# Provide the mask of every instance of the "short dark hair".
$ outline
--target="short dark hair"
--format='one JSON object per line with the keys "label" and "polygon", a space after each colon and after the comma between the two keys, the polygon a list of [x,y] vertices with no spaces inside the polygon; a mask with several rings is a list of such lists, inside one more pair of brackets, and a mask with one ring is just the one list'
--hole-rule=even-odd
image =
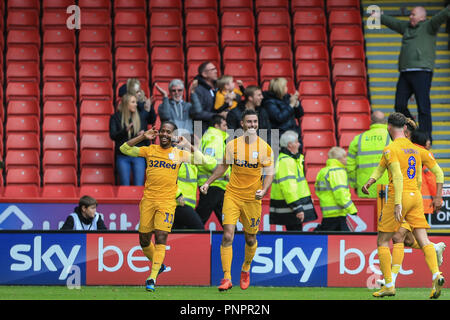
{"label": "short dark hair", "polygon": [[162,122],[160,127],[161,129],[163,125],[166,124],[170,124],[172,125],[174,129],[172,130],[174,131],[178,129],[177,125],[172,121],[170,120],[166,120]]}
{"label": "short dark hair", "polygon": [[86,195],[83,195],[79,200],[79,208],[81,209],[82,206],[88,207],[92,205],[96,205],[98,204],[96,199],[90,196]]}
{"label": "short dark hair", "polygon": [[406,116],[401,113],[397,112],[395,112],[391,114],[390,115],[388,118],[388,123],[397,128],[402,128],[407,124],[407,120]]}
{"label": "short dark hair", "polygon": [[241,120],[243,121],[247,115],[254,115],[258,116],[258,112],[257,114],[256,110],[252,109],[245,109],[242,114]]}
{"label": "short dark hair", "polygon": [[218,114],[213,116],[210,122],[210,126],[214,127],[216,124],[219,125],[225,120],[226,122],[226,119],[222,116]]}
{"label": "short dark hair", "polygon": [[244,91],[244,94],[245,100],[248,100],[249,97],[253,97],[253,96],[257,90],[261,90],[262,89],[258,86],[254,85],[249,85],[251,86],[246,87]]}
{"label": "short dark hair", "polygon": [[210,61],[206,61],[202,63],[198,66],[198,75],[202,76],[201,75],[205,70],[207,65],[213,62]]}
{"label": "short dark hair", "polygon": [[423,131],[419,130],[414,130],[412,133],[411,138],[411,142],[412,142],[421,146],[424,146],[425,148],[427,140],[431,140],[430,139],[427,133]]}

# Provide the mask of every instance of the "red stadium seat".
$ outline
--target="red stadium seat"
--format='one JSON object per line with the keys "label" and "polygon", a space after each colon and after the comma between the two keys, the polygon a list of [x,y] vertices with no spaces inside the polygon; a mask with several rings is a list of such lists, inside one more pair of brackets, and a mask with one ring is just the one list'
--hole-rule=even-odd
{"label": "red stadium seat", "polygon": [[66,132],[76,134],[77,132],[77,125],[75,117],[68,115],[48,115],[44,117],[42,128],[43,135],[53,132]]}
{"label": "red stadium seat", "polygon": [[11,168],[16,167],[31,166],[35,167],[39,170],[40,163],[40,159],[39,154],[37,150],[11,150],[6,153],[5,164],[6,171]]}
{"label": "red stadium seat", "polygon": [[11,82],[7,84],[6,93],[6,99],[8,103],[11,100],[39,100],[40,95],[39,84],[36,82]]}
{"label": "red stadium seat", "polygon": [[351,115],[342,115],[337,118],[337,126],[338,134],[339,136],[342,132],[349,131],[364,131],[369,129],[371,123],[370,116],[366,114],[353,114]]}
{"label": "red stadium seat", "polygon": [[353,25],[349,25],[347,26],[337,26],[332,29],[330,33],[330,47],[332,48],[336,45],[344,44],[347,45],[363,45],[364,41],[364,37],[362,31],[362,27]]}
{"label": "red stadium seat", "polygon": [[69,6],[73,4],[73,1],[71,0],[44,0],[42,4],[42,9],[65,9]]}
{"label": "red stadium seat", "polygon": [[302,136],[303,147],[306,151],[310,148],[330,148],[334,146],[336,146],[336,138],[334,133],[330,131],[320,131],[316,132],[305,132]]}
{"label": "red stadium seat", "polygon": [[6,55],[6,63],[8,64],[12,62],[26,61],[38,63],[40,58],[39,55],[39,51],[37,47],[28,45],[12,45],[8,47]]}
{"label": "red stadium seat", "polygon": [[[157,28],[152,30],[150,34],[150,47],[160,46],[164,47],[171,46],[183,46],[183,36],[181,30],[177,29],[171,29]],[[188,40],[189,32],[186,32],[186,45],[189,46]],[[217,34],[216,37],[217,39]]]}
{"label": "red stadium seat", "polygon": [[[16,9],[17,10],[21,10],[25,11],[30,10],[39,12],[40,8],[40,1],[38,0],[9,0],[7,4],[7,6],[8,10],[12,10]],[[4,9],[3,6],[2,9]]]}
{"label": "red stadium seat", "polygon": [[324,44],[308,44],[310,45],[305,45],[297,46],[296,50],[295,51],[295,60],[296,62],[306,60],[320,60],[329,62],[328,61],[329,55],[327,46]]}
{"label": "red stadium seat", "polygon": [[291,19],[290,15],[288,11],[278,11],[273,10],[275,11],[260,11],[257,17],[257,23],[258,27],[267,26],[281,26],[285,27],[290,28],[291,24]]}
{"label": "red stadium seat", "polygon": [[151,12],[150,15],[150,27],[151,29],[156,28],[182,28],[183,22],[183,18],[180,11],[157,11],[155,12]]}
{"label": "red stadium seat", "polygon": [[291,0],[291,8],[292,12],[294,12],[298,10],[303,10],[309,8],[321,8],[323,9],[325,7],[324,2],[324,0]]}
{"label": "red stadium seat", "polygon": [[[214,10],[203,9],[199,10],[195,10],[187,11],[185,15],[185,24],[186,30],[193,28],[213,28],[217,32],[219,28],[219,21],[217,13],[218,12]],[[182,27],[181,23],[177,26]]]}
{"label": "red stadium seat", "polygon": [[174,10],[182,12],[182,4],[183,3],[178,0],[149,0],[148,2],[148,6],[149,12],[160,11]]}
{"label": "red stadium seat", "polygon": [[128,10],[119,10],[115,12],[114,21],[114,26],[115,28],[122,27],[129,27],[142,28],[146,29],[147,28],[147,24],[146,13],[142,11]]}
{"label": "red stadium seat", "polygon": [[84,115],[80,120],[79,131],[80,129],[80,135],[82,135],[87,132],[95,132],[102,131],[109,132],[109,127],[110,115]]}
{"label": "red stadium seat", "polygon": [[301,129],[303,133],[310,131],[329,131],[334,132],[335,128],[334,117],[329,114],[305,114],[301,119]]}
{"label": "red stadium seat", "polygon": [[147,49],[143,47],[119,47],[117,48],[116,49],[115,56],[115,60],[116,64],[117,64],[121,62],[140,61],[141,62],[148,63],[148,56]]}
{"label": "red stadium seat", "polygon": [[115,0],[114,3],[114,9],[117,10],[125,10],[123,9],[130,10],[141,10],[145,12],[146,8],[146,0]]}
{"label": "red stadium seat", "polygon": [[365,80],[342,80],[340,81],[336,81],[334,88],[334,100],[337,101],[343,98],[367,98],[367,88]]}
{"label": "red stadium seat", "polygon": [[39,187],[41,178],[40,179],[39,168],[32,166],[23,166],[21,167],[13,167],[7,170],[6,175],[6,185],[35,185]]}
{"label": "red stadium seat", "polygon": [[328,63],[323,61],[309,61],[305,62],[298,62],[296,68],[296,75],[297,81],[312,80],[329,80],[330,74]]}
{"label": "red stadium seat", "polygon": [[6,138],[6,152],[9,152],[11,150],[21,150],[32,149],[36,150],[40,153],[40,140],[38,134],[30,133],[10,133]]}
{"label": "red stadium seat", "polygon": [[28,115],[26,116],[9,116],[6,122],[6,133],[7,135],[11,133],[18,132],[27,132],[32,133],[39,134],[40,127],[39,122],[39,118],[36,116],[32,116]]}
{"label": "red stadium seat", "polygon": [[270,45],[265,45],[259,48],[259,58],[260,64],[267,62],[276,60],[277,61],[285,60],[286,61],[292,62],[292,52],[290,47],[286,45],[280,45],[276,46]]}
{"label": "red stadium seat", "polygon": [[100,81],[98,82],[105,81],[112,82],[113,76],[111,67],[111,63],[107,62],[102,62],[84,62],[80,63],[79,74],[79,79],[81,82],[88,81]]}
{"label": "red stadium seat", "polygon": [[26,30],[19,30],[11,29],[13,30],[8,30],[7,37],[7,44],[8,46],[15,45],[33,45],[39,49],[41,45],[41,39],[40,34],[38,29]]}
{"label": "red stadium seat", "polygon": [[89,195],[95,198],[96,199],[112,199],[116,197],[114,187],[111,185],[101,185],[103,184],[98,185],[92,184],[94,185],[86,184],[80,186],[79,195],[81,196],[85,195]]}
{"label": "red stadium seat", "polygon": [[93,115],[110,115],[115,112],[114,111],[114,107],[112,103],[112,101],[102,100],[85,100],[81,102],[80,113],[80,117],[84,116]]}
{"label": "red stadium seat", "polygon": [[358,0],[327,0],[326,3],[326,8],[328,12],[335,9],[350,9],[354,8],[355,9],[359,9],[360,7],[360,1]]}
{"label": "red stadium seat", "polygon": [[137,200],[142,198],[143,194],[143,191],[144,187],[142,186],[118,186],[116,190],[116,194],[117,198],[122,199],[133,199]]}
{"label": "red stadium seat", "polygon": [[302,99],[301,100],[301,104],[304,110],[305,115],[306,114],[328,114],[333,115],[334,113],[334,107],[332,101],[330,97],[307,97]]}
{"label": "red stadium seat", "polygon": [[[228,46],[224,48],[223,53],[223,61],[225,64],[229,62],[236,61],[241,61],[239,62],[248,61],[254,63],[256,63],[257,59],[257,56],[255,48],[251,46]],[[220,66],[220,63],[215,64]]]}
{"label": "red stadium seat", "polygon": [[231,46],[254,46],[255,42],[255,37],[253,29],[247,28],[235,27],[222,28],[222,34],[221,41],[222,47]]}
{"label": "red stadium seat", "polygon": [[82,82],[80,86],[80,100],[107,100],[112,101],[113,97],[112,84],[105,82]]}
{"label": "red stadium seat", "polygon": [[40,114],[40,108],[37,100],[12,100],[8,103],[7,112],[8,116],[14,115],[18,115],[22,116],[27,115],[31,115],[35,116],[39,118]]}
{"label": "red stadium seat", "polygon": [[264,10],[268,11],[279,10],[284,10],[288,11],[289,9],[289,1],[287,0],[255,0],[255,9],[257,13]]}
{"label": "red stadium seat", "polygon": [[69,166],[74,168],[78,168],[77,161],[77,155],[75,150],[69,149],[63,149],[59,150],[58,149],[54,150],[48,150],[44,151],[42,159],[43,169],[51,167],[56,167]]}
{"label": "red stadium seat", "polygon": [[207,9],[211,9],[217,11],[217,1],[215,0],[185,0],[184,3],[184,8],[186,12],[192,10]]}
{"label": "red stadium seat", "polygon": [[265,81],[269,81],[274,78],[281,77],[287,78],[289,82],[294,80],[294,75],[293,66],[291,62],[287,61],[274,61],[272,62],[266,62],[262,63],[260,70],[260,78],[261,82]]}
{"label": "red stadium seat", "polygon": [[253,13],[249,11],[238,11],[234,12],[230,11],[227,11],[222,13],[221,20],[221,25],[222,29],[231,27],[232,28],[252,28],[252,30],[255,26],[255,19]]}
{"label": "red stadium seat", "polygon": [[362,21],[361,14],[359,10],[360,9],[347,9],[343,10],[334,10],[330,11],[328,21],[330,31],[333,27],[341,25],[353,25],[362,26]]}
{"label": "red stadium seat", "polygon": [[86,133],[81,136],[80,141],[80,149],[82,153],[85,149],[96,149],[94,150],[103,149],[108,149],[113,150],[114,148],[114,144],[110,137],[109,138],[109,133],[100,132],[98,133]]}
{"label": "red stadium seat", "polygon": [[6,23],[7,30],[14,29],[35,29],[39,30],[39,12],[34,10],[13,9],[13,10],[8,11]]}
{"label": "red stadium seat", "polygon": [[106,9],[95,9],[83,8],[80,20],[81,20],[81,24],[82,26],[87,28],[94,27],[106,27],[111,28],[112,23],[110,10]]}
{"label": "red stadium seat", "polygon": [[233,76],[235,80],[250,81],[257,81],[258,77],[258,73],[256,68],[256,64],[246,63],[234,62],[230,62],[225,65],[224,72],[224,74]]}
{"label": "red stadium seat", "polygon": [[311,165],[322,166],[324,167],[328,158],[328,153],[329,149],[325,148],[323,149],[317,148],[319,149],[308,149],[305,154],[305,164],[307,168]]}
{"label": "red stadium seat", "polygon": [[74,167],[66,166],[60,167],[49,167],[43,170],[43,185],[49,185],[53,184],[60,185],[70,185],[77,186],[77,182],[78,180],[76,171]]}
{"label": "red stadium seat", "polygon": [[85,149],[81,154],[81,158],[80,163],[81,167],[92,166],[98,167],[99,166],[111,166],[111,168],[114,164],[114,151],[110,150],[103,150]]}
{"label": "red stadium seat", "polygon": [[253,1],[251,0],[228,0],[226,1],[221,1],[220,4],[220,12],[222,13],[228,11],[233,11],[231,12],[240,11],[249,11],[253,12]]}
{"label": "red stadium seat", "polygon": [[48,133],[43,136],[43,151],[52,150],[63,150],[68,149],[73,150],[77,150],[77,144],[76,135],[72,133],[62,132],[64,133],[59,132],[55,133]]}
{"label": "red stadium seat", "polygon": [[309,45],[313,43],[316,44],[327,44],[327,37],[326,28],[321,26],[311,26],[299,26],[295,28],[294,37],[294,43],[295,47],[302,45]]}
{"label": "red stadium seat", "polygon": [[336,108],[336,112],[337,116],[341,116],[341,115],[350,113],[351,114],[365,114],[370,115],[371,113],[371,108],[368,99],[340,99],[337,103]]}
{"label": "red stadium seat", "polygon": [[17,82],[39,82],[40,80],[39,63],[33,62],[19,61],[21,62],[14,62],[8,63],[6,73],[6,78],[7,82],[12,82],[10,81]]}
{"label": "red stadium seat", "polygon": [[47,62],[69,62],[73,63],[74,66],[76,62],[75,60],[76,56],[76,55],[73,49],[69,46],[47,45],[43,48],[42,62],[43,60],[44,64],[44,69],[45,67]]}
{"label": "red stadium seat", "polygon": [[48,199],[57,198],[57,199],[66,198],[78,199],[79,197],[78,198],[77,188],[73,185],[56,185],[51,184],[47,185],[42,186],[42,192],[41,196],[44,198]]}
{"label": "red stadium seat", "polygon": [[[151,63],[160,62],[175,62],[184,63],[184,55],[182,47],[154,47],[151,52]],[[211,51],[204,50],[209,48],[212,49],[216,49],[218,54],[218,49],[213,47],[202,48],[198,47],[192,47],[188,49],[187,58],[189,62],[189,59],[196,56],[192,54],[193,50],[196,49],[200,50],[203,49],[203,54],[205,54],[205,59],[209,61],[209,55],[207,54]]]}
{"label": "red stadium seat", "polygon": [[299,90],[299,95],[300,99],[302,99],[310,97],[327,97],[331,98],[332,92],[330,83],[326,80],[312,80],[308,81],[300,81]]}
{"label": "red stadium seat", "polygon": [[359,79],[366,80],[367,75],[366,72],[366,67],[364,62],[360,61],[347,61],[343,62],[336,62],[332,69],[332,78],[333,82],[340,80],[355,80]]}
{"label": "red stadium seat", "polygon": [[71,81],[76,82],[76,75],[75,64],[72,62],[48,62],[44,64],[43,77],[43,81]]}
{"label": "red stadium seat", "polygon": [[217,31],[211,28],[196,28],[192,27],[187,30],[185,39],[186,41],[186,47],[188,48],[192,46],[202,46],[200,47],[209,46],[217,46],[219,41]]}
{"label": "red stadium seat", "polygon": [[4,190],[3,197],[6,198],[14,198],[21,199],[34,198],[38,198],[40,197],[39,186],[35,185],[17,185],[13,184],[11,185],[6,185]]}
{"label": "red stadium seat", "polygon": [[76,101],[76,92],[75,83],[72,81],[60,81],[62,82],[56,81],[58,82],[44,82],[43,95],[44,104],[48,100],[71,100]]}
{"label": "red stadium seat", "polygon": [[[111,10],[111,1],[105,0],[79,0],[78,3],[81,9],[101,9],[109,11]],[[118,0],[113,3],[116,5],[120,2]],[[127,2],[133,2],[131,0]]]}
{"label": "red stadium seat", "polygon": [[134,47],[145,47],[147,44],[147,40],[146,33],[145,29],[141,28],[126,28],[122,27],[116,29],[114,39],[114,45],[116,49],[121,46]]}
{"label": "red stadium seat", "polygon": [[152,82],[159,81],[170,81],[175,78],[184,79],[185,74],[184,73],[184,68],[181,63],[173,62],[167,62],[165,63],[153,64],[151,73],[152,77]]}
{"label": "red stadium seat", "polygon": [[115,185],[115,179],[114,170],[111,168],[105,168],[99,167],[97,168],[85,167],[81,169],[80,184],[81,186],[89,184],[104,184]]}
{"label": "red stadium seat", "polygon": [[327,21],[324,10],[320,8],[307,8],[309,9],[300,10],[295,12],[293,16],[293,25],[295,28],[300,26],[311,25],[318,25],[324,27],[326,26],[326,21]]}
{"label": "red stadium seat", "polygon": [[[112,55],[111,50],[105,47],[81,47],[78,56],[78,60],[80,64],[84,63],[85,62],[107,62],[111,64],[112,60]],[[117,51],[116,54],[117,56]]]}
{"label": "red stadium seat", "polygon": [[356,60],[364,62],[365,60],[365,56],[364,49],[362,45],[348,45],[342,44],[344,45],[335,45],[332,50],[331,55],[331,63],[333,66],[336,62],[340,62],[340,61],[344,62],[348,60]]}
{"label": "red stadium seat", "polygon": [[[95,28],[81,28],[79,34],[78,43],[80,48],[85,47],[105,47],[110,48],[112,43],[112,39],[111,32],[110,28],[102,27],[97,27]],[[116,30],[116,33],[120,31]]]}
{"label": "red stadium seat", "polygon": [[258,28],[258,39],[257,37],[258,46],[261,47],[267,45],[285,45],[290,46],[291,42],[290,29],[285,27],[280,26],[276,27],[263,26]]}
{"label": "red stadium seat", "polygon": [[353,140],[355,136],[360,134],[366,130],[352,130],[350,131],[345,131],[340,133],[338,140],[339,146],[347,150],[350,144]]}
{"label": "red stadium seat", "polygon": [[60,29],[66,27],[68,16],[65,9],[54,9],[50,10],[43,10],[42,18],[41,22],[43,31],[48,30],[54,28],[58,28]]}
{"label": "red stadium seat", "polygon": [[[45,46],[49,45],[62,46],[69,46],[75,49],[76,45],[76,38],[74,30],[70,30],[66,28],[65,23],[64,26],[60,28],[56,29],[48,29],[44,30],[43,37],[43,45]],[[80,32],[83,30],[88,30],[81,28]]]}

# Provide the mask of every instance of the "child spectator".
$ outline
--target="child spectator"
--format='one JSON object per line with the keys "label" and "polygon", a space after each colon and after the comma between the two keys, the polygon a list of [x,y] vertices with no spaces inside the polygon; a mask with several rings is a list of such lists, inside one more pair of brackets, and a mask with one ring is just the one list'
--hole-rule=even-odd
{"label": "child spectator", "polygon": [[236,82],[240,88],[235,88],[234,80],[232,76],[224,75],[218,79],[216,83],[218,90],[215,97],[215,101],[214,110],[218,113],[227,112],[231,110],[237,106],[238,102],[240,102],[243,94],[244,89],[242,80],[237,80]]}

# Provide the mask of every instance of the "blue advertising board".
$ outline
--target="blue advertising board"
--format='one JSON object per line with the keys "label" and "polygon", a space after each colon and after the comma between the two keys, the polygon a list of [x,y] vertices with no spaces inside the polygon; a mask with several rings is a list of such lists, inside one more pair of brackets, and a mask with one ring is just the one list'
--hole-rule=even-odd
{"label": "blue advertising board", "polygon": [[68,285],[72,284],[81,285],[85,284],[86,264],[86,234],[68,233],[0,233],[0,284],[55,285]]}
{"label": "blue advertising board", "polygon": [[[258,286],[312,286],[316,287],[327,286],[327,272],[328,254],[327,235],[315,235],[258,234],[257,238],[258,246],[254,259],[251,266],[251,284]],[[245,243],[243,233],[236,233],[233,245],[232,276],[233,285],[239,285],[241,267],[244,260],[244,251]],[[222,234],[212,234],[212,241],[211,266],[211,281],[212,285],[218,285],[223,276],[220,254],[220,247],[222,239]]]}

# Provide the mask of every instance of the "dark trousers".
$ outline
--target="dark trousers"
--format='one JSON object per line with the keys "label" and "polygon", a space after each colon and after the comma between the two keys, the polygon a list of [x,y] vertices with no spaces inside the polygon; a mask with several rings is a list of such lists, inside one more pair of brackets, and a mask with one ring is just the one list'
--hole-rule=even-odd
{"label": "dark trousers", "polygon": [[219,187],[211,186],[208,190],[207,194],[200,193],[199,200],[196,210],[200,217],[203,223],[206,223],[210,216],[213,210],[217,218],[222,226],[222,212],[223,202],[225,190]]}
{"label": "dark trousers", "polygon": [[315,231],[350,231],[350,230],[348,226],[347,221],[345,216],[338,216],[340,217],[323,218],[321,224],[316,227]]}
{"label": "dark trousers", "polygon": [[397,84],[395,102],[395,111],[403,114],[407,117],[414,119],[413,117],[408,109],[408,101],[413,93],[417,104],[419,129],[427,133],[431,140],[432,127],[431,106],[430,93],[433,73],[426,71],[410,71],[408,72],[401,72]]}
{"label": "dark trousers", "polygon": [[182,206],[177,206],[175,212],[174,222],[172,228],[173,229],[199,229],[204,230],[204,225],[201,220],[198,214],[194,210],[193,208],[187,205]]}

